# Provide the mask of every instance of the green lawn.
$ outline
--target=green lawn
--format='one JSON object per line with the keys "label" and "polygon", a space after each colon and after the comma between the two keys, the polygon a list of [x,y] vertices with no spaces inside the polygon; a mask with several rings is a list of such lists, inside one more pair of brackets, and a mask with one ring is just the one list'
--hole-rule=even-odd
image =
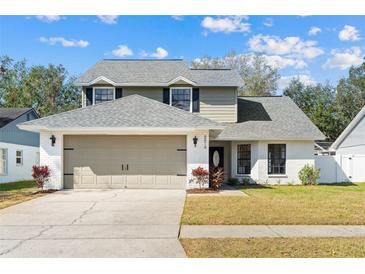
{"label": "green lawn", "polygon": [[214,239],[209,238],[197,239],[181,239],[180,241],[183,246],[188,257],[197,258],[287,258],[328,258],[335,257],[340,258],[345,257],[356,258],[365,257],[365,237],[359,238],[266,238]]}
{"label": "green lawn", "polygon": [[196,197],[188,196],[186,202],[182,219],[182,224],[202,225],[203,224],[243,224],[247,225],[262,224],[359,224],[365,224],[365,183],[359,183],[357,184],[347,184],[304,186],[257,186],[247,187],[242,190],[249,196],[247,197],[232,197],[222,196]]}
{"label": "green lawn", "polygon": [[39,190],[38,189],[34,181],[30,180],[26,181],[22,181],[7,183],[0,184],[0,209],[32,199],[43,195],[39,193],[35,193]]}

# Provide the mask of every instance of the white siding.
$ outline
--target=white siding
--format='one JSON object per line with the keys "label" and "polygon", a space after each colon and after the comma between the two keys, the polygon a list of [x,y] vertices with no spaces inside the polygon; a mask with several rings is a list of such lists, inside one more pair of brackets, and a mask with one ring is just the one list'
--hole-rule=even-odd
{"label": "white siding", "polygon": [[[232,153],[231,157],[232,161],[232,177],[238,178],[246,176],[237,174],[237,144],[251,144],[251,173],[249,176],[254,182],[264,184],[297,184],[301,182],[298,177],[298,173],[302,167],[306,164],[314,165],[314,148],[313,150],[314,142],[312,141],[256,141],[252,142],[239,141],[235,142],[232,142]],[[268,175],[268,144],[286,144],[286,175]]]}
{"label": "white siding", "polygon": [[[40,165],[46,165],[50,168],[51,172],[51,177],[49,181],[45,186],[46,189],[63,189],[63,135],[60,133],[45,133],[41,132],[40,135]],[[56,141],[54,146],[52,147],[50,138],[52,134],[56,137]]]}
{"label": "white siding", "polygon": [[[208,170],[209,170],[209,131],[196,131],[198,132],[189,133],[187,136],[187,187],[191,188],[200,187],[195,181],[192,175],[192,170],[200,166]],[[193,139],[195,136],[199,139],[195,147],[193,143]],[[208,185],[204,186],[208,188]]]}
{"label": "white siding", "polygon": [[[31,172],[32,174],[32,166],[39,163],[39,147],[20,145],[16,144],[12,144],[0,142],[0,149],[7,149],[7,175],[0,175],[0,183],[12,182],[17,181],[24,180],[28,180],[32,179]],[[21,150],[23,154],[23,165],[16,165],[16,150]]]}
{"label": "white siding", "polygon": [[341,143],[336,151],[336,154],[360,154],[364,155],[365,153],[365,117],[363,117],[360,121],[355,127],[346,137],[342,143]]}

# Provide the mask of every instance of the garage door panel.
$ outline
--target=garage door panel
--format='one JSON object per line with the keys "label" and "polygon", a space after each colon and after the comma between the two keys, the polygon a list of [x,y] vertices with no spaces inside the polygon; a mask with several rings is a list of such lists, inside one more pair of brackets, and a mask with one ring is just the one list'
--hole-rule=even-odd
{"label": "garage door panel", "polygon": [[74,174],[73,181],[75,188],[85,188],[89,187],[94,188],[166,188],[185,188],[186,177],[176,175],[186,173],[186,136],[97,136],[87,135],[85,136],[65,136],[64,141],[64,146],[71,149],[64,152],[65,163],[64,163],[66,173]]}

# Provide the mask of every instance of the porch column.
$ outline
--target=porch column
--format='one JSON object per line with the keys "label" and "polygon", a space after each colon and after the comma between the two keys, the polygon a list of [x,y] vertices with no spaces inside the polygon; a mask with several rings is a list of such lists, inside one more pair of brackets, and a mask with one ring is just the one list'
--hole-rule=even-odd
{"label": "porch column", "polygon": [[[187,134],[187,147],[186,145],[187,151],[187,188],[198,188],[199,184],[195,181],[192,175],[192,170],[198,167],[202,167],[209,171],[209,130],[203,131],[197,131],[191,132]],[[195,136],[197,138],[197,142],[194,146],[194,140]],[[203,187],[209,187],[208,183]]]}
{"label": "porch column", "polygon": [[[40,165],[45,165],[50,168],[51,174],[49,181],[45,185],[45,189],[63,189],[63,136],[61,133],[49,132],[40,132]],[[53,147],[51,139],[52,135],[56,138]]]}

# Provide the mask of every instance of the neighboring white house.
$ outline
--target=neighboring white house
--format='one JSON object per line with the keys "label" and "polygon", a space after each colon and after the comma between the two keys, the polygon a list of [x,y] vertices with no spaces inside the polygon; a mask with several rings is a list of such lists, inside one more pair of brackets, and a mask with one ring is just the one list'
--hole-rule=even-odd
{"label": "neighboring white house", "polygon": [[32,166],[39,163],[39,135],[40,134],[22,130],[17,127],[17,124],[36,119],[39,117],[33,108],[0,108],[0,183],[11,182],[27,179],[31,179]]}
{"label": "neighboring white house", "polygon": [[183,60],[103,60],[94,65],[77,80],[76,84],[82,87],[82,108],[23,123],[18,126],[22,129],[40,133],[40,161],[42,165],[48,165],[51,170],[51,178],[46,188],[158,188],[183,189],[196,186],[191,170],[199,166],[208,169],[212,167],[220,167],[224,169],[225,177],[248,178],[257,183],[299,183],[298,172],[306,164],[314,165],[314,140],[325,139],[324,135],[317,128],[289,97],[284,96],[272,97],[237,97],[238,87],[243,85],[241,77],[235,70],[225,69],[190,69]]}
{"label": "neighboring white house", "polygon": [[355,117],[330,147],[328,150],[336,156],[316,156],[316,166],[321,169],[321,177],[319,181],[324,183],[341,182],[347,181],[352,182],[365,182],[365,106]]}

